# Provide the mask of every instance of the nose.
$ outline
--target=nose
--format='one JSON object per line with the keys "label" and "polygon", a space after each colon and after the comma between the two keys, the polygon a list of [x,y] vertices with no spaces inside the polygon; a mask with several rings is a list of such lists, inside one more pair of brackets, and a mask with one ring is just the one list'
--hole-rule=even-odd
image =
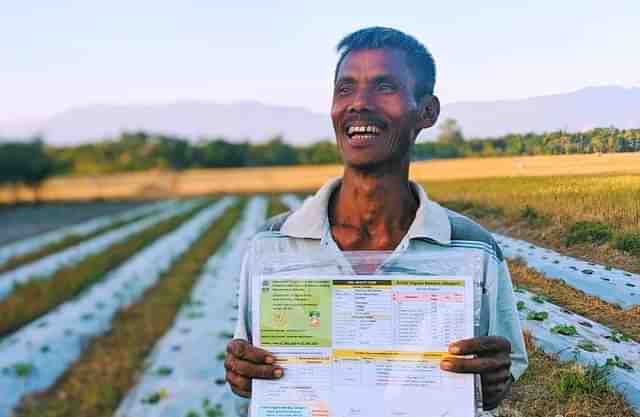
{"label": "nose", "polygon": [[371,104],[368,92],[366,89],[360,89],[353,94],[353,99],[349,105],[347,110],[350,112],[355,112],[372,111],[372,104]]}

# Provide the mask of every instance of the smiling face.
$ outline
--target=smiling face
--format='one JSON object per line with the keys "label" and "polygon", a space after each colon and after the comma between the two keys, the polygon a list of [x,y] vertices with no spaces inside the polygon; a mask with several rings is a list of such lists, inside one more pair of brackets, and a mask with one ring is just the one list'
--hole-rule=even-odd
{"label": "smiling face", "polygon": [[410,148],[421,129],[433,125],[432,116],[415,98],[415,78],[404,51],[395,49],[365,49],[349,52],[338,69],[334,91],[331,115],[336,135],[337,144],[346,165],[363,168],[408,161]]}

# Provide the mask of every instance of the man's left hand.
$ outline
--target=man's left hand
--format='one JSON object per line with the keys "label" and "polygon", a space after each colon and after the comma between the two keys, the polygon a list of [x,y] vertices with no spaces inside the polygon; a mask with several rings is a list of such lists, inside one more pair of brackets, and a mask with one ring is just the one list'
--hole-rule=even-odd
{"label": "man's left hand", "polygon": [[506,338],[497,336],[483,336],[474,338],[457,341],[449,345],[449,353],[453,355],[476,355],[472,358],[454,357],[447,357],[441,361],[441,369],[452,372],[480,374],[482,383],[483,406],[486,411],[496,408],[509,392],[513,381],[510,373],[511,361],[510,357],[511,349],[511,344]]}

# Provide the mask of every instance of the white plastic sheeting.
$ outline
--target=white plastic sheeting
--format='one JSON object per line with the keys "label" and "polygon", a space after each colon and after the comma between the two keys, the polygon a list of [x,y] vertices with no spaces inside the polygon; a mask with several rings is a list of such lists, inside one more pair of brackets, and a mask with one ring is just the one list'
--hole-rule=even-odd
{"label": "white plastic sheeting", "polygon": [[6,417],[24,395],[50,387],[81,354],[84,348],[91,339],[109,330],[114,314],[137,301],[147,289],[153,285],[162,274],[168,270],[173,262],[188,249],[227,208],[234,203],[235,199],[228,197],[203,210],[171,233],[159,239],[134,256],[123,265],[107,274],[102,281],[76,297],[0,342],[0,417]]}
{"label": "white plastic sheeting", "polygon": [[167,207],[174,203],[165,201],[158,203],[145,205],[126,212],[114,215],[102,216],[74,225],[57,229],[53,231],[11,243],[0,247],[0,266],[10,258],[33,252],[51,244],[58,242],[71,235],[87,235],[98,230],[119,222],[131,220],[139,216],[145,215]]}
{"label": "white plastic sheeting", "polygon": [[[190,303],[182,308],[171,330],[159,340],[147,361],[146,372],[137,386],[129,392],[116,413],[118,417],[166,417],[185,416],[192,410],[203,416],[207,415],[203,406],[205,400],[212,409],[219,404],[226,416],[235,415],[235,397],[224,384],[224,374],[223,361],[216,358],[217,353],[225,352],[228,336],[233,333],[237,312],[232,308],[236,302],[236,288],[240,272],[242,258],[249,239],[264,222],[266,213],[266,200],[260,196],[250,201],[239,224],[235,226],[223,246],[208,260],[204,271],[193,290]],[[150,404],[144,399],[162,392],[167,396],[154,404]]]}
{"label": "white plastic sheeting", "polygon": [[[545,352],[559,355],[560,360],[566,361],[575,360],[585,365],[605,365],[609,360],[611,371],[609,383],[624,395],[627,402],[634,408],[636,412],[640,412],[640,344],[633,341],[618,332],[613,331],[609,328],[551,303],[541,297],[522,289],[516,289],[516,300],[519,304],[519,316],[524,328],[530,331],[536,344]],[[541,320],[532,319],[533,313],[547,313],[548,317]],[[564,335],[558,332],[559,326],[564,326],[565,333],[573,333],[571,326],[576,330],[576,335]]]}
{"label": "white plastic sheeting", "polygon": [[169,218],[183,213],[195,207],[199,203],[195,201],[189,201],[183,203],[175,204],[161,212],[126,225],[76,245],[0,275],[0,300],[6,298],[13,290],[16,284],[23,284],[35,279],[47,279],[61,269],[77,264],[87,257],[103,251],[114,244],[123,241],[137,233]]}
{"label": "white plastic sheeting", "polygon": [[301,206],[303,201],[298,197],[292,194],[286,194],[281,197],[281,201],[291,210],[293,211],[300,207]]}
{"label": "white plastic sheeting", "polygon": [[498,234],[493,235],[507,258],[521,258],[528,266],[550,278],[562,280],[567,284],[588,294],[599,298],[609,303],[618,305],[625,309],[640,304],[640,274],[634,274],[614,268],[604,266],[562,255],[554,251],[533,245],[528,242],[514,239]]}

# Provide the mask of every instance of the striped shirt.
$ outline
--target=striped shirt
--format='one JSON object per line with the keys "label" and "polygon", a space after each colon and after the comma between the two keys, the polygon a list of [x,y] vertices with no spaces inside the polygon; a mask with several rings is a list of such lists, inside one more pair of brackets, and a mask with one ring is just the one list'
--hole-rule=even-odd
{"label": "striped shirt", "polygon": [[[475,336],[492,335],[503,336],[511,342],[512,375],[516,379],[526,370],[528,361],[508,267],[499,247],[489,232],[468,218],[445,208],[430,200],[422,187],[411,181],[412,188],[419,199],[419,206],[414,219],[407,233],[391,256],[396,267],[403,254],[409,254],[412,259],[419,258],[420,254],[432,258],[437,255],[462,254],[466,257],[480,259],[479,270],[475,277],[480,306],[476,315]],[[240,278],[238,323],[234,337],[251,341],[251,325],[252,321],[251,302],[252,287],[249,254],[256,259],[267,259],[283,255],[312,253],[319,250],[330,251],[338,261],[343,256],[332,236],[328,216],[329,198],[342,179],[336,178],[324,185],[314,196],[307,199],[298,210],[271,218],[252,241],[245,257]],[[384,272],[384,263],[377,271]]]}

